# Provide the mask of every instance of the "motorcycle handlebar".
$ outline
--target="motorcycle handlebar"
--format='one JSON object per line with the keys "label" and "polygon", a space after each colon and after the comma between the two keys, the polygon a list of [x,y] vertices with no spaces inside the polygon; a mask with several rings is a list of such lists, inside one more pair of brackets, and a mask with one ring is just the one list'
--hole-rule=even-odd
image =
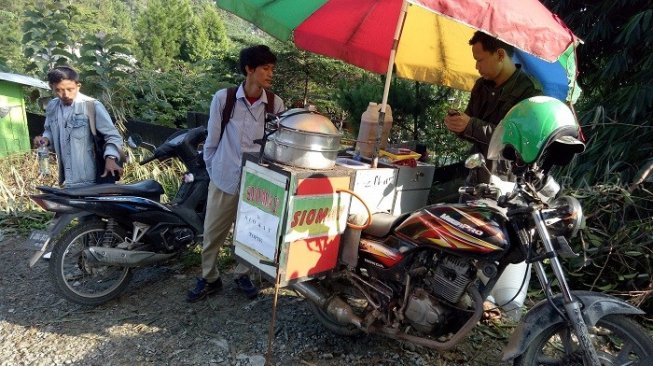
{"label": "motorcycle handlebar", "polygon": [[496,199],[500,192],[498,188],[492,185],[489,185],[485,183],[482,183],[475,186],[464,186],[459,188],[459,194],[465,194],[479,197],[484,198],[492,198]]}

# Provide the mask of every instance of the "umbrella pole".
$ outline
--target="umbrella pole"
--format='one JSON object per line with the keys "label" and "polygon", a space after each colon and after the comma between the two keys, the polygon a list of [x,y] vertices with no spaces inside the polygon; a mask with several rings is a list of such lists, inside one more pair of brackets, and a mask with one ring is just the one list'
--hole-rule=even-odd
{"label": "umbrella pole", "polygon": [[377,127],[376,138],[372,158],[372,168],[376,168],[378,165],[378,154],[380,146],[380,140],[382,135],[385,117],[385,114],[392,75],[396,53],[404,22],[406,15],[408,4],[406,0],[402,1],[402,5],[395,31],[394,39],[389,58],[382,100]]}

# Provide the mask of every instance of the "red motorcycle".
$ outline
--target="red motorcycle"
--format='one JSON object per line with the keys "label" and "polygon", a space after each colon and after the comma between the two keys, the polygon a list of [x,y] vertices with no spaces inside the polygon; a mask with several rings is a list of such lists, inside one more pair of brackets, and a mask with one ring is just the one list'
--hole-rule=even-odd
{"label": "red motorcycle", "polygon": [[[374,214],[368,227],[362,231],[348,228],[342,238],[344,245],[339,269],[321,278],[292,285],[294,289],[308,299],[312,310],[322,324],[337,335],[352,335],[362,332],[380,334],[437,350],[448,350],[457,345],[478,323],[484,312],[483,304],[508,265],[525,261],[532,266],[546,297],[523,316],[504,351],[503,360],[519,365],[653,365],[653,339],[630,317],[645,314],[641,310],[607,294],[570,290],[561,260],[575,255],[566,240],[577,232],[583,221],[582,205],[572,196],[558,196],[560,188],[548,171],[555,165],[567,165],[575,154],[584,151],[584,144],[577,140],[579,128],[571,111],[562,103],[552,98],[536,97],[522,102],[513,108],[495,130],[487,158],[509,160],[516,180],[512,191],[501,191],[494,183],[461,188],[461,192],[478,198],[461,204],[436,204],[399,217],[383,214]],[[470,157],[466,163],[467,168],[487,169],[481,154]],[[521,286],[527,285],[525,275]]]}

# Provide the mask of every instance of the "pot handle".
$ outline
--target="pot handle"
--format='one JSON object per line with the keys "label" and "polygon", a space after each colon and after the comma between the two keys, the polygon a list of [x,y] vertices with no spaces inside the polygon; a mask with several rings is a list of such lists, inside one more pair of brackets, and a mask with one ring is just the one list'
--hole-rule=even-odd
{"label": "pot handle", "polygon": [[359,195],[352,191],[348,189],[340,188],[342,189],[336,189],[337,194],[342,192],[347,193],[359,200],[365,208],[367,212],[368,217],[366,223],[362,225],[352,224],[354,223],[347,222],[347,226],[355,230],[364,230],[369,227],[372,223],[372,215],[371,211],[363,199]]}

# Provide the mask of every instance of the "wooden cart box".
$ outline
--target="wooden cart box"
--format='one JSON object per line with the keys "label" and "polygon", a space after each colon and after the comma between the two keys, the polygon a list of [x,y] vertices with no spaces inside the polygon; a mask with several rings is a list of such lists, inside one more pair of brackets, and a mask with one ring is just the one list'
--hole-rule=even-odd
{"label": "wooden cart box", "polygon": [[275,278],[278,270],[280,286],[285,286],[292,282],[306,280],[334,269],[337,263],[340,249],[340,238],[345,229],[351,198],[348,194],[338,194],[337,190],[350,188],[352,170],[336,166],[332,169],[316,170],[297,168],[274,163],[258,164],[256,156],[248,154],[245,158],[242,176],[238,210],[234,232],[235,255],[240,259],[259,269],[270,278]]}

